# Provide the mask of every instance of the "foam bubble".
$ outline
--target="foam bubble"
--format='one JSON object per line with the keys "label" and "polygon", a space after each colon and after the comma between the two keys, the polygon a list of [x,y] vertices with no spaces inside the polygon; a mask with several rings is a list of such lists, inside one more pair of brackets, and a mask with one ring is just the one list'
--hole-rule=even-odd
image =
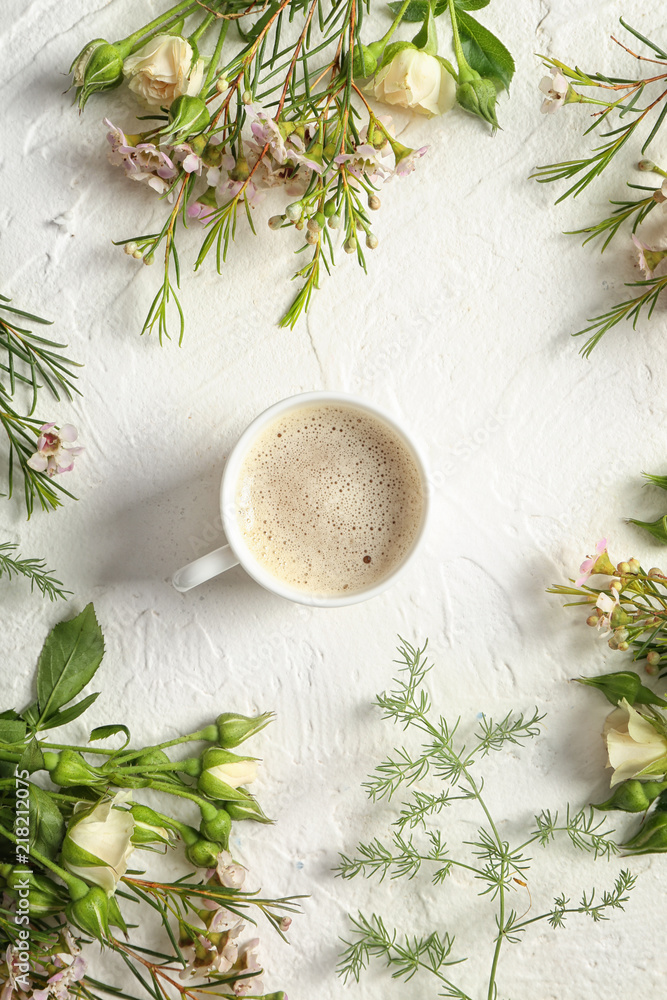
{"label": "foam bubble", "polygon": [[300,407],[284,414],[260,433],[247,453],[240,473],[236,497],[239,524],[245,541],[252,554],[269,573],[294,589],[332,596],[358,591],[376,584],[390,574],[408,552],[420,527],[424,501],[420,472],[413,455],[398,436],[383,420],[352,406],[325,404]]}

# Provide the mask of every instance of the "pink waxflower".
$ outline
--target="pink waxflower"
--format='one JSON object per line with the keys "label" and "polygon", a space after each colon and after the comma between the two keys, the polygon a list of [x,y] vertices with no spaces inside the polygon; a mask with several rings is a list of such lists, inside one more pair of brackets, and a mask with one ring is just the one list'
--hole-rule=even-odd
{"label": "pink waxflower", "polygon": [[209,221],[211,217],[216,211],[215,207],[197,200],[188,204],[187,213],[187,217],[205,224]]}
{"label": "pink waxflower", "polygon": [[50,477],[73,470],[75,458],[86,449],[79,447],[72,447],[72,442],[76,441],[78,433],[75,427],[70,424],[64,425],[59,431],[55,430],[55,423],[47,423],[40,428],[40,435],[37,442],[37,450],[27,461],[28,466],[38,472],[46,473]]}
{"label": "pink waxflower", "polygon": [[632,238],[634,244],[637,249],[638,264],[647,279],[653,277],[653,272],[646,260],[645,251],[649,251],[652,249],[633,233]]}
{"label": "pink waxflower", "polygon": [[178,168],[167,154],[152,143],[139,143],[135,146],[130,145],[125,134],[108,119],[103,120],[109,130],[107,137],[111,147],[108,155],[111,163],[123,167],[128,177],[132,180],[145,183],[160,194],[167,192],[171,186],[169,182],[179,173]]}
{"label": "pink waxflower", "polygon": [[246,869],[241,865],[234,862],[230,852],[223,851],[218,854],[216,872],[221,885],[229,888],[240,889],[245,881],[246,873]]}
{"label": "pink waxflower", "polygon": [[575,583],[575,587],[581,587],[595,571],[598,564],[606,554],[607,550],[607,539],[603,538],[596,544],[596,554],[588,557],[583,561],[580,567],[580,576]]}
{"label": "pink waxflower", "polygon": [[[216,200],[221,207],[228,203],[238,195],[242,188],[249,204],[254,207],[261,202],[264,196],[257,188],[253,180],[235,180],[229,174],[236,166],[236,161],[231,154],[227,153],[222,156],[218,180],[216,186]],[[214,173],[210,170],[209,174]]]}
{"label": "pink waxflower", "polygon": [[65,928],[63,932],[69,951],[57,953],[53,960],[53,964],[59,968],[48,980],[45,989],[33,991],[32,1000],[49,1000],[50,996],[58,1000],[70,1000],[69,987],[83,978],[86,971],[86,964],[81,954],[81,949],[75,941],[69,930]]}
{"label": "pink waxflower", "polygon": [[541,81],[539,85],[540,91],[546,95],[541,107],[541,113],[552,113],[559,109],[566,101],[570,90],[570,85],[567,79],[557,67],[550,67],[551,78],[546,75]]}
{"label": "pink waxflower", "polygon": [[[255,938],[246,943],[240,950],[238,958],[239,971],[249,973],[259,973],[263,970],[258,958],[259,939]],[[233,991],[236,996],[243,996],[261,994],[265,988],[261,980],[254,977],[237,981],[233,987]]]}
{"label": "pink waxflower", "polygon": [[656,269],[667,255],[667,250],[663,250],[652,248],[633,234],[632,239],[637,251],[638,264],[646,279],[652,278]]}
{"label": "pink waxflower", "polygon": [[418,160],[427,152],[429,146],[424,146],[417,149],[412,149],[406,154],[397,159],[395,171],[397,176],[401,177],[405,177],[414,171]]}
{"label": "pink waxflower", "polygon": [[3,984],[0,993],[0,1000],[12,1000],[14,992],[20,990],[20,984],[21,972],[18,954],[10,944],[6,950],[5,957],[7,968],[7,979]]}
{"label": "pink waxflower", "polygon": [[181,143],[171,149],[171,160],[181,164],[184,171],[189,174],[194,173],[201,175],[205,165],[200,155],[194,151],[188,143]]}
{"label": "pink waxflower", "polygon": [[251,123],[251,131],[255,139],[263,146],[269,144],[271,154],[278,164],[284,164],[289,154],[286,144],[286,138],[278,125],[268,112],[259,106],[250,104],[246,110]]}

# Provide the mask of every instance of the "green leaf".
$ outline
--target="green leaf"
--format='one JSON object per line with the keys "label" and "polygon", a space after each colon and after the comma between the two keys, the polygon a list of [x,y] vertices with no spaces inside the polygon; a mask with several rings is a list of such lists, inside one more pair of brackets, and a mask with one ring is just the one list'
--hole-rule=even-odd
{"label": "green leaf", "polygon": [[37,739],[33,737],[26,747],[17,765],[18,769],[22,770],[24,769],[31,773],[37,770],[43,769],[44,765],[44,759]]}
{"label": "green leaf", "polygon": [[19,743],[24,741],[26,734],[27,727],[25,722],[18,720],[0,719],[0,743]]}
{"label": "green leaf", "polygon": [[89,737],[89,742],[107,739],[109,737],[122,732],[126,737],[125,742],[120,749],[125,749],[130,741],[130,731],[125,725],[119,724],[110,724],[94,728]]}
{"label": "green leaf", "polygon": [[[417,22],[424,21],[428,14],[429,6],[428,0],[412,0],[402,17],[405,22]],[[476,10],[484,8],[489,4],[490,0],[455,0],[456,10]],[[447,0],[437,0],[433,5],[433,17],[439,17],[448,10]],[[403,4],[401,0],[393,1],[387,4],[394,17],[398,14]]]}
{"label": "green leaf", "polygon": [[36,849],[47,857],[54,861],[57,856],[65,833],[65,822],[61,813],[54,801],[48,792],[31,783],[30,788],[29,813],[30,839],[30,847]]}
{"label": "green leaf", "polygon": [[483,77],[491,79],[496,84],[508,89],[515,71],[515,64],[513,58],[505,46],[496,36],[463,10],[459,10],[457,16],[462,46],[467,60],[471,67]]}
{"label": "green leaf", "polygon": [[[430,6],[427,0],[413,0],[408,6],[403,16],[403,21],[408,22],[423,22],[428,15]],[[433,12],[434,16],[439,16],[447,7],[446,1],[440,0],[434,5]],[[388,6],[394,16],[398,14],[403,4],[398,0],[398,2],[390,2]]]}
{"label": "green leaf", "polygon": [[93,677],[101,662],[104,652],[104,639],[91,602],[76,618],[57,624],[46,640],[38,663],[37,690],[40,709],[39,726],[75,697]]}
{"label": "green leaf", "polygon": [[57,728],[70,722],[82,715],[87,709],[99,696],[99,692],[95,692],[73,705],[50,716],[40,727],[41,731]]}

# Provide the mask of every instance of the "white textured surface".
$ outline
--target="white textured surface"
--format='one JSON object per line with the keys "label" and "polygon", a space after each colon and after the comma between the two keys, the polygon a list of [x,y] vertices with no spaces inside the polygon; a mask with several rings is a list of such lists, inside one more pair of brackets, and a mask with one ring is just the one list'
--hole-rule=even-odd
{"label": "white textured surface", "polygon": [[[409,125],[409,141],[432,145],[411,179],[387,187],[376,228],[381,241],[366,277],[346,258],[315,299],[308,319],[291,332],[274,325],[290,294],[289,236],[261,230],[259,240],[242,230],[224,274],[185,275],[182,295],[190,323],[182,349],[136,335],[158,274],[136,266],[109,242],[135,233],[159,216],[158,202],[106,163],[103,115],[128,122],[129,97],[93,98],[81,119],[62,95],[69,60],[89,37],[121,34],[137,17],[131,0],[109,3],[5,0],[2,33],[3,144],[0,150],[2,290],[23,306],[50,316],[81,362],[83,399],[44,416],[78,424],[87,452],[69,481],[81,502],[26,524],[18,501],[0,506],[0,537],[20,540],[25,553],[44,554],[75,594],[68,608],[28,599],[21,586],[0,585],[3,700],[26,701],[34,661],[49,626],[93,599],[107,638],[102,694],[89,721],[126,721],[145,742],[197,727],[225,709],[276,709],[278,720],[257,744],[265,762],[258,792],[276,827],[241,829],[237,849],[269,893],[310,892],[306,918],[294,922],[292,950],[264,935],[272,986],[299,997],[430,997],[426,980],[401,987],[376,972],[346,991],[332,972],[347,910],[376,908],[408,930],[458,922],[461,949],[474,957],[465,976],[473,991],[488,961],[492,924],[478,922],[485,905],[466,884],[435,890],[426,881],[383,886],[335,881],[330,872],[338,851],[389,828],[392,810],[371,808],[358,788],[370,767],[392,744],[392,734],[370,705],[391,676],[396,633],[417,641],[428,635],[438,668],[431,685],[444,712],[472,721],[476,713],[540,707],[549,713],[545,734],[524,755],[489,762],[491,797],[511,833],[542,807],[599,800],[607,788],[599,729],[606,710],[601,698],[566,682],[574,675],[621,668],[621,661],[543,590],[565,578],[606,531],[617,559],[637,554],[653,565],[662,553],[619,520],[638,510],[654,517],[660,502],[639,489],[639,470],[664,470],[667,381],[662,316],[635,334],[622,327],[585,363],[567,334],[583,319],[616,301],[634,265],[623,241],[604,258],[559,233],[596,218],[608,197],[620,194],[625,177],[601,180],[579,203],[552,207],[556,192],[526,179],[533,165],[579,153],[582,114],[575,108],[551,118],[539,115],[537,50],[620,72],[625,57],[608,39],[622,13],[646,33],[666,25],[661,0],[646,0],[640,12],[618,2],[495,0],[482,19],[512,45],[519,66],[510,104],[501,99],[502,131],[492,141],[479,124],[458,113]],[[424,446],[432,473],[435,513],[422,557],[391,592],[367,605],[320,613],[290,606],[260,590],[238,570],[182,598],[168,584],[173,568],[219,542],[217,487],[225,454],[249,419],[278,398],[313,387],[361,392],[405,421]],[[667,861],[659,857],[632,862],[641,879],[626,912],[599,926],[574,918],[565,932],[534,931],[505,955],[499,979],[501,997],[592,1000],[606,993],[637,997],[665,984],[666,965],[660,940]],[[573,895],[592,884],[610,886],[620,862],[594,864],[563,847],[537,856],[530,883],[535,908],[562,889]]]}

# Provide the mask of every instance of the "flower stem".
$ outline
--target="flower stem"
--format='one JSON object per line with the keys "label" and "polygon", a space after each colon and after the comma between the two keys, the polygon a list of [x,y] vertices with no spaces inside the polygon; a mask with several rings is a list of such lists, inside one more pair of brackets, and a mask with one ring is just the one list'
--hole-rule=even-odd
{"label": "flower stem", "polygon": [[[124,763],[137,757],[174,746],[196,741],[202,741],[213,742],[217,735],[217,728],[214,726],[208,726],[203,729],[184,736],[180,736],[168,741],[131,752],[127,754],[122,754],[120,758]],[[85,752],[89,752],[87,747]]]}
{"label": "flower stem", "polygon": [[151,780],[148,786],[156,790],[191,800],[197,804],[201,812],[204,819],[213,819],[217,812],[217,808],[208,800],[185,788],[158,781]]}
{"label": "flower stem", "polygon": [[211,57],[202,89],[203,94],[211,84],[216,74],[229,25],[229,19],[223,19],[214,51]]}
{"label": "flower stem", "polygon": [[454,0],[448,0],[448,6],[452,27],[454,51],[459,71],[459,82],[465,82],[470,79],[470,70],[462,48],[454,3]]}
{"label": "flower stem", "polygon": [[389,41],[399,26],[411,1],[412,0],[404,0],[404,1],[387,33],[380,39],[380,42],[383,46],[383,51]]}
{"label": "flower stem", "polygon": [[[59,866],[33,847],[29,849],[29,855],[45,867],[60,877],[70,890],[73,889],[81,896],[82,886],[87,893],[89,887],[81,880],[74,876],[65,869]],[[12,843],[17,844],[18,840],[15,835],[5,828],[4,826],[0,825],[0,834]]]}
{"label": "flower stem", "polygon": [[188,38],[188,41],[192,44],[197,44],[199,40],[214,20],[216,16],[214,13],[208,13],[196,29],[192,32]]}
{"label": "flower stem", "polygon": [[162,26],[167,22],[175,19],[178,15],[183,14],[189,10],[201,9],[199,4],[190,0],[183,0],[133,33],[120,41],[115,43],[121,50],[127,47],[131,48],[137,41],[157,28]]}

